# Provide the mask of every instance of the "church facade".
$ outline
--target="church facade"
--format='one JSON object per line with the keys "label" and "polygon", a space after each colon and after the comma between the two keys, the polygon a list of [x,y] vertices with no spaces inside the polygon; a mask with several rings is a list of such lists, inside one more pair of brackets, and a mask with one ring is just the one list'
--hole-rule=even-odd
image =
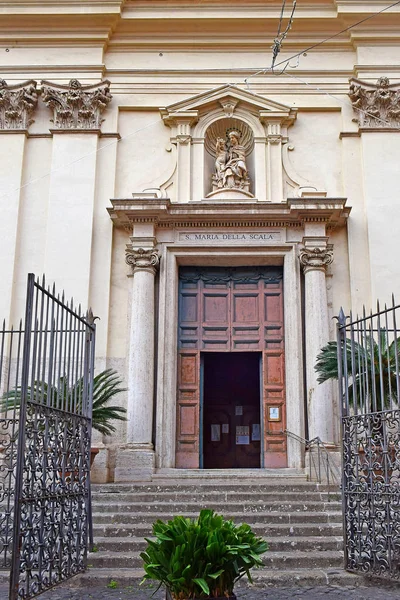
{"label": "church facade", "polygon": [[[281,2],[205,0],[201,2],[108,0],[64,2],[0,2],[2,8],[0,82],[1,317],[14,324],[22,316],[27,272],[43,273],[97,316],[96,370],[114,367],[126,380],[127,422],[119,425],[116,436],[93,441],[101,448],[92,473],[98,482],[150,479],[155,472],[174,473],[183,469],[302,469],[305,463],[300,439],[319,437],[335,451],[340,440],[340,412],[335,384],[318,384],[314,364],[320,349],[335,336],[335,317],[342,306],[346,314],[392,301],[392,292],[400,299],[400,266],[398,258],[400,120],[399,5],[383,12],[382,1],[309,0],[295,9],[291,28],[280,46],[276,44]],[[278,59],[271,63],[273,40]]]}

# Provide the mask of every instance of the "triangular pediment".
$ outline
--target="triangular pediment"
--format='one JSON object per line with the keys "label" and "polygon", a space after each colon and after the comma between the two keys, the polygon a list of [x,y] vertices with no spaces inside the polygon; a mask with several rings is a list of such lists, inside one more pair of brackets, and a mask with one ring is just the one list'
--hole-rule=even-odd
{"label": "triangular pediment", "polygon": [[297,110],[291,107],[269,99],[240,88],[231,84],[228,84],[215,88],[160,109],[162,116],[165,117],[174,113],[191,112],[196,112],[200,114],[209,110],[214,106],[221,105],[221,102],[226,104],[230,101],[237,106],[245,107],[252,112],[271,112],[271,114],[285,114],[290,117],[295,118]]}

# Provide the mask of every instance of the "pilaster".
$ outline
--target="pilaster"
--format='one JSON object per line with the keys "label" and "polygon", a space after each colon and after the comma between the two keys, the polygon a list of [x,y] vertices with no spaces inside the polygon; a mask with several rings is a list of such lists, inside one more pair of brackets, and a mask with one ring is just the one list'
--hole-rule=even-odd
{"label": "pilaster", "polygon": [[101,114],[111,99],[108,80],[97,85],[83,86],[76,80],[71,80],[69,85],[52,84],[43,80],[43,100],[53,112],[53,135],[45,259],[44,269],[49,280],[57,279],[58,285],[85,304],[89,303],[94,204],[95,200],[98,140],[100,132]]}
{"label": "pilaster", "polygon": [[21,196],[22,174],[28,128],[32,121],[31,116],[37,104],[36,82],[30,80],[21,84],[9,85],[4,80],[0,79],[0,209],[1,213],[0,226],[0,276],[2,284],[2,292],[0,298],[0,318],[9,323],[11,310],[14,275],[16,265]]}
{"label": "pilaster", "polygon": [[189,202],[192,198],[191,182],[192,172],[192,140],[191,127],[197,121],[198,115],[198,111],[186,111],[169,113],[164,119],[167,124],[173,128],[173,136],[170,141],[176,144],[177,148],[177,160],[176,181],[178,182],[176,202]]}
{"label": "pilaster", "polygon": [[392,293],[398,298],[400,297],[400,264],[398,260],[398,243],[395,229],[388,228],[388,214],[393,225],[400,221],[400,205],[398,201],[400,194],[400,181],[397,170],[393,168],[393,157],[400,155],[400,84],[390,84],[388,77],[381,77],[375,85],[356,79],[351,79],[349,96],[356,111],[355,120],[358,124],[361,142],[362,176],[366,222],[368,234],[368,247],[371,287],[372,305],[379,299],[383,302],[390,302]]}

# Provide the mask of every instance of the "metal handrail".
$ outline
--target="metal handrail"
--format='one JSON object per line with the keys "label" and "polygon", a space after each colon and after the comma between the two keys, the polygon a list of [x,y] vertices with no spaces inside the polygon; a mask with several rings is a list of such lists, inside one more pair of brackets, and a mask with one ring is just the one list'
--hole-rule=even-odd
{"label": "metal handrail", "polygon": [[[330,502],[330,485],[340,487],[341,483],[341,475],[340,470],[331,458],[326,446],[324,442],[318,437],[308,440],[286,429],[284,432],[287,436],[295,440],[304,445],[305,450],[309,450],[309,481],[315,480],[319,483],[322,483],[323,478],[323,474],[325,471],[325,478],[328,488],[328,502]],[[311,451],[316,448],[316,453]]]}

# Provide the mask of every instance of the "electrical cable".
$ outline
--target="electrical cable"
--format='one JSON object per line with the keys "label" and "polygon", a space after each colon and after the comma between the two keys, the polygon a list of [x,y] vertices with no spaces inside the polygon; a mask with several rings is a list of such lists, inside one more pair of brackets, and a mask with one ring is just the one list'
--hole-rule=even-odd
{"label": "electrical cable", "polygon": [[294,15],[296,8],[296,0],[293,0],[292,10],[291,14],[289,18],[288,24],[284,32],[281,34],[281,30],[284,12],[286,4],[286,0],[283,1],[280,18],[277,35],[274,41],[272,48],[272,54],[273,54],[271,66],[271,70],[274,70],[275,63],[279,53],[281,50],[282,44],[292,26],[293,22]]}
{"label": "electrical cable", "polygon": [[[150,127],[159,123],[161,119],[157,119],[143,127],[133,131],[118,139],[72,161],[59,166],[53,169],[39,177],[35,178],[16,188],[7,192],[0,196],[1,200],[49,176],[53,173],[61,169],[66,168],[84,159],[126,139]],[[357,22],[337,33],[309,47],[274,65],[274,69],[286,63],[288,65],[293,58],[298,58],[302,55],[309,52],[315,48],[365,22],[400,4],[400,0],[397,1],[375,13]],[[286,70],[287,66],[279,73],[274,73],[273,69],[268,67],[257,71],[239,82],[228,84],[236,86],[240,83],[244,83],[251,92],[248,80],[253,77],[270,72],[277,76],[281,75]],[[325,94],[342,102],[342,100],[318,88],[314,88]],[[208,71],[216,72],[220,72],[222,69],[211,69]],[[310,87],[313,86],[300,79],[298,80]],[[286,71],[286,74],[296,79],[297,78]],[[354,109],[367,114],[356,107]],[[238,69],[231,71],[237,73]],[[391,124],[382,120],[386,124]],[[281,12],[282,18],[284,14]],[[213,94],[211,90],[210,96]]]}
{"label": "electrical cable", "polygon": [[[291,77],[296,80],[302,83],[308,87],[321,93],[329,97],[338,101],[347,107],[349,106],[348,101],[345,100],[317,86],[315,86],[300,78],[286,71],[285,75]],[[364,110],[352,105],[352,109],[372,118],[377,121],[394,129],[400,130],[400,126],[393,126],[390,122]],[[277,73],[276,76],[280,76]]]}
{"label": "electrical cable", "polygon": [[[400,4],[400,0],[397,1],[375,13],[367,17],[328,37],[308,47],[275,65],[274,64],[274,68],[292,60],[297,57],[309,52],[315,48],[333,39],[367,21]],[[260,74],[264,74],[272,69],[270,68],[264,68],[266,69],[261,69],[247,78],[245,79],[249,79],[256,76]]]}

